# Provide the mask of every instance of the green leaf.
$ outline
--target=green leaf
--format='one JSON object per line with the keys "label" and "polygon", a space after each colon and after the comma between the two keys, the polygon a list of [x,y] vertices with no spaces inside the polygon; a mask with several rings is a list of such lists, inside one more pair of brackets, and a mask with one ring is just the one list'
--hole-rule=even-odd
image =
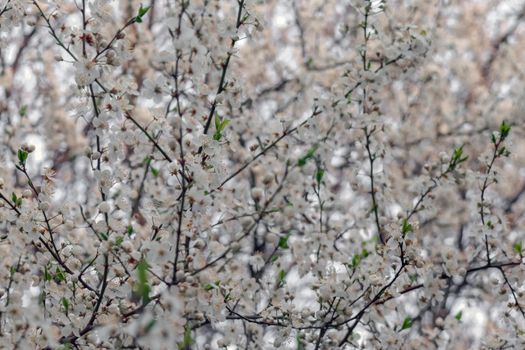
{"label": "green leaf", "polygon": [[225,119],[222,120],[220,128],[221,128],[221,131],[224,130],[227,125],[228,125],[230,121],[229,120],[225,118]]}
{"label": "green leaf", "polygon": [[70,302],[69,301],[67,298],[63,297],[61,300],[61,302],[64,308],[66,316],[68,315],[69,311]]}
{"label": "green leaf", "polygon": [[137,284],[135,290],[143,300],[141,301],[145,304],[149,302],[149,294],[151,289],[149,285],[147,276],[148,268],[149,267],[146,261],[144,259],[138,263],[136,267],[137,273]]}
{"label": "green leaf", "polygon": [[178,344],[179,349],[181,350],[190,349],[191,345],[195,342],[194,341],[192,337],[192,328],[190,324],[186,322],[184,335],[183,340],[183,341]]}
{"label": "green leaf", "polygon": [[139,11],[139,16],[142,17],[150,10],[151,6],[148,6],[144,7],[140,6]]}
{"label": "green leaf", "polygon": [[26,105],[24,105],[20,107],[19,111],[19,115],[22,117],[23,117],[27,116],[28,108],[28,106]]}
{"label": "green leaf", "polygon": [[44,269],[44,281],[46,282],[51,281],[52,277],[52,276],[49,272],[47,266],[45,266]]}
{"label": "green leaf", "polygon": [[215,129],[220,131],[221,121],[220,117],[216,111],[214,117]]}
{"label": "green leaf", "polygon": [[25,166],[29,153],[26,151],[22,149],[19,149],[17,153],[18,158],[20,167],[21,166]]}
{"label": "green leaf", "polygon": [[213,283],[209,283],[204,286],[204,289],[207,291],[209,291],[213,289],[218,289],[221,281],[219,280],[218,280]]}
{"label": "green leaf", "polygon": [[154,177],[158,177],[158,176],[160,172],[160,170],[152,167],[151,170],[152,173]]}
{"label": "green leaf", "polygon": [[523,250],[522,242],[520,241],[515,243],[514,242],[513,248],[516,253],[521,254]]}
{"label": "green leaf", "polygon": [[222,132],[229,123],[229,120],[225,118],[221,120],[221,119],[217,112],[216,112],[214,117],[215,131],[214,136],[213,134],[213,139],[217,141],[220,141],[222,137]]}
{"label": "green leaf", "polygon": [[412,326],[412,319],[410,317],[406,317],[403,322],[400,331],[411,328]]}
{"label": "green leaf", "polygon": [[452,171],[456,169],[456,168],[460,163],[464,162],[468,159],[468,155],[463,157],[463,145],[459,147],[455,148],[450,161],[449,164],[448,171]]}
{"label": "green leaf", "polygon": [[297,165],[300,167],[304,166],[309,159],[313,158],[318,147],[317,145],[316,145],[309,150],[306,155],[298,160]]}
{"label": "green leaf", "polygon": [[284,236],[279,239],[279,243],[278,244],[279,248],[283,249],[287,249],[289,248],[288,241],[290,234],[289,234],[285,236]]}
{"label": "green leaf", "polygon": [[462,315],[462,311],[460,311],[455,315],[455,319],[459,321],[461,321]]}
{"label": "green leaf", "polygon": [[358,266],[362,259],[361,255],[357,254],[352,257],[351,267],[355,269]]}
{"label": "green leaf", "polygon": [[503,140],[508,137],[509,134],[511,129],[511,125],[505,121],[503,121],[499,129],[500,135],[500,139]]}
{"label": "green leaf", "polygon": [[55,274],[55,280],[58,282],[65,282],[66,280],[66,279],[65,275],[59,267],[56,267]]}
{"label": "green leaf", "polygon": [[369,251],[365,248],[363,248],[360,254],[357,254],[352,257],[352,260],[349,266],[354,269],[360,264],[363,259],[369,256]]}
{"label": "green leaf", "polygon": [[285,282],[286,272],[284,270],[280,270],[278,274],[278,286],[279,288],[283,286],[284,286]]}
{"label": "green leaf", "polygon": [[296,350],[306,350],[304,339],[304,335],[300,332],[297,332],[296,339],[296,343],[297,345]]}
{"label": "green leaf", "polygon": [[460,159],[463,153],[463,146],[457,148],[456,149],[455,147],[453,155],[453,159],[457,160]]}
{"label": "green leaf", "polygon": [[207,291],[209,291],[216,288],[217,287],[213,284],[209,283],[205,285],[204,288]]}
{"label": "green leaf", "polygon": [[408,221],[406,218],[403,220],[402,227],[402,234],[404,238],[406,234],[413,231],[413,227],[412,226]]}
{"label": "green leaf", "polygon": [[11,196],[11,200],[15,203],[16,206],[17,201],[17,197],[16,193],[12,192]]}
{"label": "green leaf", "polygon": [[145,331],[146,334],[150,332],[154,326],[156,324],[157,320],[153,319],[149,321],[145,327],[144,331]]}
{"label": "green leaf", "polygon": [[498,150],[497,155],[498,157],[505,156],[503,157],[508,157],[511,153],[507,148],[503,146],[504,147],[502,147]]}
{"label": "green leaf", "polygon": [[118,236],[115,241],[115,245],[118,246],[119,246],[123,243],[124,239],[124,237],[122,236]]}
{"label": "green leaf", "polygon": [[101,238],[106,241],[108,240],[108,236],[107,233],[101,232],[100,235]]}
{"label": "green leaf", "polygon": [[131,236],[133,234],[134,230],[132,225],[128,225],[127,228],[127,232],[128,236]]}
{"label": "green leaf", "polygon": [[315,176],[316,180],[318,185],[320,185],[321,182],[325,172],[323,169],[317,169]]}
{"label": "green leaf", "polygon": [[142,5],[141,5],[138,11],[138,15],[135,18],[135,22],[138,23],[142,23],[142,17],[144,17],[147,13],[150,10],[151,6],[142,7]]}

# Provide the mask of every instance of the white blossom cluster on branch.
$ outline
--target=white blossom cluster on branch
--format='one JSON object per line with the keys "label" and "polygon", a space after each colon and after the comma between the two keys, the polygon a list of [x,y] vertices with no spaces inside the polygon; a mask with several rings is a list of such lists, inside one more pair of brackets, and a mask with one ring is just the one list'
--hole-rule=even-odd
{"label": "white blossom cluster on branch", "polygon": [[525,175],[525,69],[524,1],[372,0],[0,0],[0,348],[13,349],[516,349],[525,348]]}

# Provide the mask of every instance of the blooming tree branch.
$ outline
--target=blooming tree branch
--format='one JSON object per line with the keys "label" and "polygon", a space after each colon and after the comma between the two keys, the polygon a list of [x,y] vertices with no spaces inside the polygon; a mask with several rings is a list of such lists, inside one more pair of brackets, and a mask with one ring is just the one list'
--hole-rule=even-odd
{"label": "blooming tree branch", "polygon": [[525,77],[522,67],[525,37],[520,25],[524,6],[507,0],[499,4],[469,0],[459,2],[359,0],[294,1],[278,0],[72,1],[0,0],[0,317],[0,347],[28,349],[358,349],[522,348],[525,325],[523,244],[525,211],[523,96]]}

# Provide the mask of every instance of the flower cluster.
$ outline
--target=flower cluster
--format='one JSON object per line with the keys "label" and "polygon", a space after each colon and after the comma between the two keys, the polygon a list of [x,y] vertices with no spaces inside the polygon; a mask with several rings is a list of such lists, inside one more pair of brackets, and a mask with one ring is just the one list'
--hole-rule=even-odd
{"label": "flower cluster", "polygon": [[475,0],[430,2],[370,0],[241,0],[113,1],[91,0],[0,0],[0,348],[63,349],[135,348],[140,349],[364,349],[523,348],[525,323],[524,198],[523,109],[522,33],[518,25],[525,12],[511,1],[498,8]]}

